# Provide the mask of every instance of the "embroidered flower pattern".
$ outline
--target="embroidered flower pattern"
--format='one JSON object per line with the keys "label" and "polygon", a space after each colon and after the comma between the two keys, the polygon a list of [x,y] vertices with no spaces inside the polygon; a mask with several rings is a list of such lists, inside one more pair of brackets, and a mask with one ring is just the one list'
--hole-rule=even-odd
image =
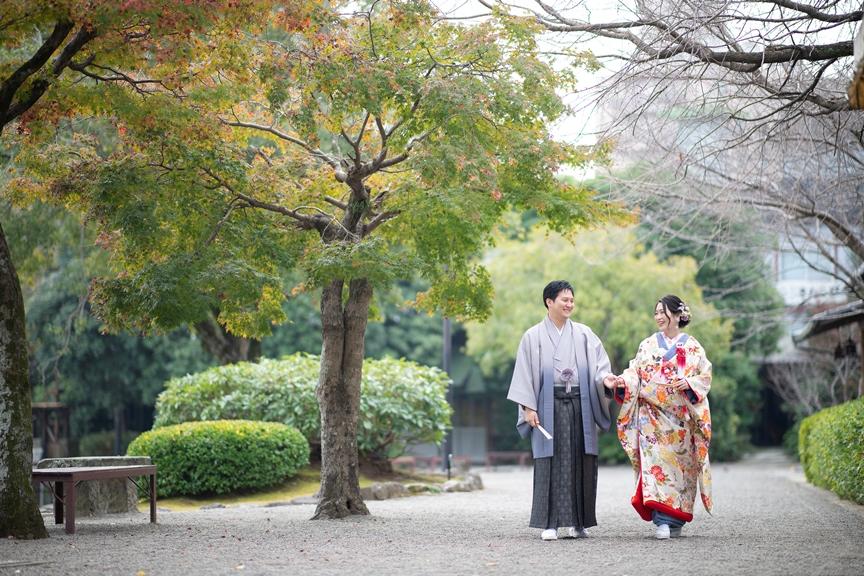
{"label": "embroidered flower pattern", "polygon": [[[653,336],[643,341],[635,358],[624,375],[627,382],[624,392],[617,397],[623,401],[617,424],[619,440],[630,458],[638,478],[643,474],[654,481],[643,483],[643,501],[658,502],[691,515],[701,483],[701,500],[709,512],[712,505],[709,454],[711,423],[708,395],[711,383],[711,366],[700,344],[692,336],[664,359],[669,349],[662,348]],[[696,396],[696,401],[670,387],[669,383],[685,376]]]}
{"label": "embroidered flower pattern", "polygon": [[655,478],[659,483],[665,483],[667,478],[662,469],[659,465],[655,465],[651,467],[650,472]]}

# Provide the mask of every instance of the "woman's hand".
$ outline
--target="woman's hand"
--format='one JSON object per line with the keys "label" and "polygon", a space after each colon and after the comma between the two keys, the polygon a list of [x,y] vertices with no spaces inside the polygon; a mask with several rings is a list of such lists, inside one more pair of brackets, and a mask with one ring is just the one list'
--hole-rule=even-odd
{"label": "woman's hand", "polygon": [[679,391],[684,391],[690,388],[689,383],[684,379],[676,379],[671,382],[673,388]]}
{"label": "woman's hand", "polygon": [[523,407],[524,413],[524,419],[532,428],[536,428],[540,424],[539,417],[536,411],[528,408]]}

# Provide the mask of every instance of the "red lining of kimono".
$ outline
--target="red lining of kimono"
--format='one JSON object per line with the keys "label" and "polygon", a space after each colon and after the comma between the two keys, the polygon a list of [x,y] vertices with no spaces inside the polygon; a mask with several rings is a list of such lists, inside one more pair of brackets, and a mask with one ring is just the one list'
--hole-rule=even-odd
{"label": "red lining of kimono", "polygon": [[652,521],[652,509],[661,512],[673,518],[687,522],[691,522],[693,518],[692,513],[687,513],[656,501],[644,501],[643,497],[642,482],[641,474],[634,496],[631,499],[631,504],[643,520],[648,521]]}

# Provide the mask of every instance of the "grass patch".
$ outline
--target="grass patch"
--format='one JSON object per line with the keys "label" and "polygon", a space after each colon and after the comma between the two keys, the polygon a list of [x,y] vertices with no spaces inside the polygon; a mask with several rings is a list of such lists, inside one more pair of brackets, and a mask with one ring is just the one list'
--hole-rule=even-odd
{"label": "grass patch", "polygon": [[[157,503],[158,507],[177,512],[184,511],[195,511],[204,506],[215,504],[222,504],[227,507],[248,504],[264,504],[272,502],[282,502],[289,501],[295,498],[314,495],[318,491],[320,484],[320,470],[316,467],[307,467],[300,470],[296,476],[282,484],[266,490],[246,493],[238,493],[209,497],[177,497],[158,499]],[[389,476],[371,478],[361,473],[360,480],[360,487],[366,487],[376,482],[389,481],[397,481],[406,483],[419,482],[436,484],[442,481],[442,476],[402,473],[396,473]],[[145,499],[139,502],[138,509],[143,512],[149,511],[149,501]]]}

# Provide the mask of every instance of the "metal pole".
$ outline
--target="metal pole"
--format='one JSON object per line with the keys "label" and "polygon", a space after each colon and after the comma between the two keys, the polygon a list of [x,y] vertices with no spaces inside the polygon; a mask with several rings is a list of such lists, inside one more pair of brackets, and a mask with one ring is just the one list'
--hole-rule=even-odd
{"label": "metal pole", "polygon": [[[443,322],[443,369],[449,376],[451,373],[451,356],[452,350],[451,323],[449,317],[444,317]],[[444,446],[444,456],[442,460],[442,464],[447,474],[447,478],[451,479],[452,469],[453,435],[452,428],[452,419],[451,426],[445,437]],[[447,387],[446,399],[451,408],[453,407],[453,389],[452,384]]]}

